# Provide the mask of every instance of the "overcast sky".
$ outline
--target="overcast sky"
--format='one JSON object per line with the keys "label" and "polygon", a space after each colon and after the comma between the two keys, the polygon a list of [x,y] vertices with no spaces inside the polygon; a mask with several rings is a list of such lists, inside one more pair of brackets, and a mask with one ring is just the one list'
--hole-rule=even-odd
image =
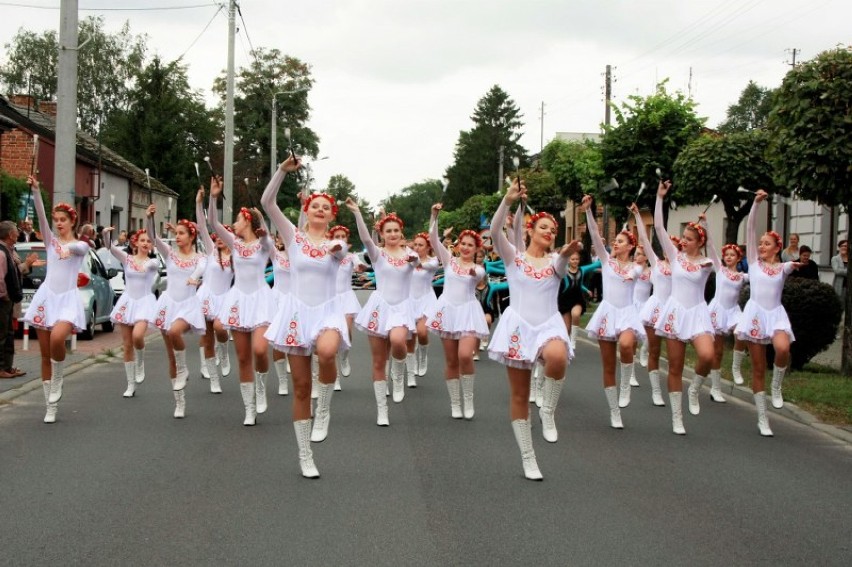
{"label": "overcast sky", "polygon": [[[844,0],[466,0],[242,0],[236,51],[237,66],[248,63],[250,46],[276,48],[311,65],[316,84],[309,97],[312,113],[309,124],[320,136],[320,155],[329,158],[315,165],[316,187],[324,187],[331,175],[342,173],[354,182],[359,194],[374,203],[410,184],[442,175],[451,162],[459,131],[471,129],[470,117],[478,100],[495,84],[502,86],[521,109],[525,126],[521,143],[533,154],[558,131],[597,132],[603,119],[602,77],[606,64],[614,65],[616,103],[632,94],[649,95],[657,81],[669,77],[671,90],[689,91],[711,127],[717,125],[750,79],[764,86],[777,87],[788,68],[792,48],[799,49],[797,60],[809,59],[839,43],[852,44],[852,2]],[[213,80],[226,65],[227,11],[210,0],[79,0],[81,19],[91,14],[103,14],[111,31],[128,20],[134,33],[147,33],[150,52],[170,61],[185,53],[192,86],[209,94]],[[19,29],[59,29],[59,0],[0,0],[0,44],[7,44]],[[539,113],[544,101],[543,131]]]}

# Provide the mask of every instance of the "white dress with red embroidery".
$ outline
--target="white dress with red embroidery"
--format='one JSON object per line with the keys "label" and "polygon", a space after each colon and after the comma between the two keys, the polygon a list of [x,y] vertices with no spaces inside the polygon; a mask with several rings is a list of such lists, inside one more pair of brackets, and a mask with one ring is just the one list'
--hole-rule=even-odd
{"label": "white dress with red embroidery", "polygon": [[342,309],[345,315],[358,315],[361,310],[361,306],[353,289],[351,281],[354,270],[360,262],[357,256],[352,253],[348,253],[341,262],[337,277],[337,290]]}
{"label": "white dress with red embroidery", "polygon": [[272,263],[274,284],[272,290],[282,295],[286,295],[290,293],[290,281],[291,275],[289,258],[286,251],[276,249],[270,255],[270,259]]}
{"label": "white dress with red embroidery", "polygon": [[437,300],[433,310],[427,313],[427,329],[443,338],[454,339],[465,337],[487,338],[490,333],[481,304],[476,298],[475,291],[476,285],[485,275],[484,268],[478,265],[474,267],[474,275],[470,275],[470,269],[461,267],[458,261],[444,246],[438,236],[437,221],[431,223],[429,236],[432,247],[444,268],[444,291]]}
{"label": "white dress with red embroidery", "polygon": [[747,273],[738,272],[725,267],[720,267],[716,273],[716,288],[715,295],[709,305],[711,320],[715,333],[721,335],[729,335],[740,320],[742,311],[738,303],[740,292],[743,285],[749,278]]}
{"label": "white dress with red embroidery", "polygon": [[[205,248],[208,252],[206,269],[203,275],[202,284],[198,289],[197,294],[201,302],[203,315],[207,321],[212,322],[217,318],[221,306],[222,300],[230,289],[234,278],[234,272],[231,266],[231,256],[223,256],[218,252],[216,244],[210,236],[205,223],[198,224],[200,238]],[[203,213],[200,203],[196,203],[196,216],[199,220],[203,218]]]}
{"label": "white dress with red embroidery", "polygon": [[[492,233],[494,248],[504,260],[511,302],[509,306],[501,315],[489,342],[488,353],[491,359],[507,366],[528,369],[538,360],[545,345],[554,340],[562,341],[566,346],[570,361],[573,357],[573,349],[563,320],[557,308],[561,279],[565,276],[566,260],[557,254],[550,254],[550,263],[539,270],[525,260],[522,252],[509,242],[504,233]],[[491,226],[504,226],[509,208],[502,203],[492,219]]]}
{"label": "white dress with red embroidery", "polygon": [[273,292],[266,282],[264,272],[272,244],[267,238],[261,238],[248,243],[239,238],[233,238],[231,256],[234,269],[234,284],[222,300],[217,317],[225,329],[247,332],[270,325],[273,313],[269,306],[274,305]]}
{"label": "white dress with red embroidery", "polygon": [[156,310],[156,299],[151,289],[159,269],[159,262],[155,259],[148,258],[140,262],[134,255],[130,255],[112,243],[108,235],[105,245],[110,251],[124,266],[124,277],[126,286],[124,291],[116,303],[110,315],[111,321],[116,324],[133,325],[140,321],[150,321],[155,318]]}
{"label": "white dress with red embroidery", "polygon": [[657,259],[652,269],[651,278],[653,290],[651,295],[640,310],[639,315],[641,321],[644,326],[653,328],[659,319],[660,313],[663,307],[670,296],[672,286],[671,269],[668,262],[661,259]]}
{"label": "white dress with red embroidery", "polygon": [[[51,329],[56,323],[64,321],[71,323],[75,331],[79,332],[86,328],[85,314],[77,286],[77,280],[83,261],[90,248],[86,242],[78,241],[62,244],[50,230],[43,230],[43,236],[47,262],[45,279],[34,295],[23,319],[31,326],[41,329]],[[49,226],[39,189],[33,192],[33,199],[41,228]]]}
{"label": "white dress with red embroidery", "polygon": [[636,281],[633,293],[633,303],[639,313],[642,310],[649,299],[652,291],[652,270],[644,268],[640,276]]}
{"label": "white dress with red embroidery", "polygon": [[432,283],[435,274],[440,267],[440,263],[436,257],[431,257],[424,263],[420,263],[416,268],[412,276],[411,291],[412,309],[416,320],[425,317],[434,311],[437,299]]}
{"label": "white dress with red embroidery", "polygon": [[[206,330],[206,323],[202,310],[201,303],[196,293],[197,289],[189,280],[198,280],[206,269],[207,259],[202,255],[197,253],[186,259],[180,257],[156,236],[155,239],[156,246],[166,260],[166,266],[168,282],[166,291],[158,298],[154,322],[155,327],[163,331],[168,331],[176,320],[183,320],[190,326],[190,330],[197,334],[204,334]],[[153,227],[149,227],[149,234],[154,234]]]}

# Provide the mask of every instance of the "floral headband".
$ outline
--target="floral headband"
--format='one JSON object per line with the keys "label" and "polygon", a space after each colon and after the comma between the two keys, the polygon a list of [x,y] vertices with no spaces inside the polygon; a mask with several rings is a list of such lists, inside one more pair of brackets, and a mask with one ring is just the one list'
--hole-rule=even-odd
{"label": "floral headband", "polygon": [[416,238],[422,238],[431,248],[431,245],[428,233],[424,232],[422,232],[415,234],[411,241],[418,239]]}
{"label": "floral headband", "polygon": [[627,238],[629,242],[632,247],[636,247],[637,242],[636,237],[632,232],[626,229],[624,229],[619,233],[622,234]]}
{"label": "floral headband", "polygon": [[78,216],[77,212],[74,207],[66,203],[59,203],[53,207],[53,212],[63,212],[67,214],[71,218],[72,224],[76,224]]}
{"label": "floral headband", "polygon": [[680,237],[674,235],[670,235],[670,239],[677,249],[680,250],[682,249],[682,245]]}
{"label": "floral headband", "polygon": [[244,219],[245,220],[250,223],[253,221],[253,215],[250,209],[249,209],[245,207],[241,207],[239,213]]}
{"label": "floral headband", "polygon": [[143,228],[136,231],[129,237],[129,241],[131,245],[136,246],[136,242],[137,242],[139,237],[143,234],[147,234],[147,230]]}
{"label": "floral headband", "polygon": [[197,227],[195,223],[186,219],[180,219],[177,224],[185,227],[188,231],[192,237],[196,237],[197,231]]}
{"label": "floral headband", "polygon": [[[230,233],[234,235],[234,231],[231,225],[226,224],[221,226]],[[212,240],[216,241],[218,239],[218,235],[214,232],[210,234]]]}
{"label": "floral headband", "polygon": [[688,222],[687,227],[695,231],[698,235],[701,243],[706,242],[706,231],[703,226],[698,223],[692,222]]}
{"label": "floral headband", "polygon": [[783,248],[782,239],[779,233],[770,230],[765,233],[766,234],[773,238],[776,242],[776,244],[779,248]]}
{"label": "floral headband", "polygon": [[330,202],[333,216],[337,216],[339,209],[335,199],[330,195],[326,193],[313,193],[305,199],[305,202],[303,208],[303,212],[308,212],[309,206],[312,201],[318,198],[324,198]]}
{"label": "floral headband", "polygon": [[558,224],[554,217],[550,214],[546,212],[542,211],[537,213],[533,215],[527,223],[526,226],[527,229],[532,229],[539,220],[546,218],[552,221],[554,225],[558,226]]}
{"label": "floral headband", "polygon": [[345,232],[348,239],[350,235],[350,231],[346,226],[342,225],[336,225],[328,230],[327,235],[329,238],[336,232],[341,231]]}
{"label": "floral headband", "polygon": [[470,237],[475,240],[475,244],[477,248],[482,248],[482,239],[479,233],[478,232],[468,229],[461,231],[456,242],[460,243],[463,237]]}
{"label": "floral headband", "polygon": [[377,232],[381,233],[383,227],[386,222],[395,222],[399,224],[400,230],[404,229],[404,222],[394,213],[390,213],[381,219],[375,224],[375,228]]}
{"label": "floral headband", "polygon": [[732,250],[739,258],[743,258],[743,253],[741,249],[738,245],[734,244],[726,244],[721,248],[721,252],[723,256],[728,250]]}

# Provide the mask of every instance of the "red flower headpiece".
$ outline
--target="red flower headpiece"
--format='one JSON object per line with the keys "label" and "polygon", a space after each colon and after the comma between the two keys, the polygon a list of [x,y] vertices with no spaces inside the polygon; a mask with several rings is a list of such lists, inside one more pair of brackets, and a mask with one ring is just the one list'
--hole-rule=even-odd
{"label": "red flower headpiece", "polygon": [[[234,234],[234,231],[231,225],[224,224],[226,225],[222,225],[229,233]],[[218,235],[214,232],[210,234],[211,238],[214,242],[218,240]]]}
{"label": "red flower headpiece", "polygon": [[632,232],[627,229],[624,229],[619,233],[625,235],[629,242],[632,247],[636,247],[637,242],[636,237]]}
{"label": "red flower headpiece", "polygon": [[412,241],[417,239],[418,238],[422,238],[431,248],[431,245],[428,233],[424,232],[420,232],[415,235],[412,239]]}
{"label": "red flower headpiece", "polygon": [[692,222],[688,222],[687,227],[693,229],[697,233],[699,237],[700,243],[706,242],[706,231],[703,226],[698,223]]}
{"label": "red flower headpiece", "polygon": [[314,199],[319,198],[324,198],[329,201],[331,205],[332,213],[336,217],[339,209],[335,199],[330,195],[326,193],[313,193],[305,199],[304,207],[303,208],[304,212],[308,212],[310,204]]}
{"label": "red flower headpiece", "polygon": [[543,218],[547,218],[553,222],[555,226],[558,226],[556,219],[550,214],[546,212],[542,211],[533,215],[529,220],[526,225],[526,229],[532,229],[539,220]]}
{"label": "red flower headpiece", "polygon": [[341,231],[345,232],[348,240],[350,235],[350,231],[346,226],[342,225],[336,225],[328,230],[327,235],[329,239],[336,232]]}
{"label": "red flower headpiece", "polygon": [[375,228],[377,232],[381,233],[383,227],[386,222],[395,222],[399,224],[400,230],[404,229],[404,222],[393,212],[388,214],[381,219],[375,224]]}
{"label": "red flower headpiece", "polygon": [[475,244],[477,248],[482,248],[482,239],[479,233],[478,232],[468,229],[461,231],[456,242],[460,243],[463,237],[470,237],[475,240]]}
{"label": "red flower headpiece", "polygon": [[197,224],[187,219],[180,219],[177,224],[185,227],[193,238],[196,237],[197,231]]}
{"label": "red flower headpiece", "polygon": [[738,245],[734,244],[727,244],[722,247],[721,252],[723,256],[729,250],[733,250],[738,258],[742,258],[743,254],[742,250]]}
{"label": "red flower headpiece", "polygon": [[147,234],[147,230],[143,228],[136,231],[129,237],[129,241],[131,245],[135,247],[139,237],[143,234]]}
{"label": "red flower headpiece", "polygon": [[74,207],[66,203],[59,203],[53,207],[53,212],[63,212],[67,214],[71,218],[72,224],[76,224],[78,216],[77,212]]}
{"label": "red flower headpiece", "polygon": [[680,237],[674,235],[670,235],[670,239],[675,246],[678,250],[682,250],[682,245]]}
{"label": "red flower headpiece", "polygon": [[245,207],[241,207],[239,213],[247,222],[252,223],[253,219],[253,215],[250,209],[249,209]]}
{"label": "red flower headpiece", "polygon": [[784,247],[783,246],[783,242],[781,237],[780,234],[774,231],[770,230],[765,233],[774,239],[779,249]]}

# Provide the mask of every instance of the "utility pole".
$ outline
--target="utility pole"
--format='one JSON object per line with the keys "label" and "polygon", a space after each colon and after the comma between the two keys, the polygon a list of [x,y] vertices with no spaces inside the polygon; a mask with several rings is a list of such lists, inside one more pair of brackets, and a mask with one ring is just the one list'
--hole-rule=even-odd
{"label": "utility pole", "polygon": [[504,147],[502,144],[499,148],[498,159],[498,169],[497,192],[501,191],[503,187],[503,178],[504,174],[503,169],[504,165]]}
{"label": "utility pole", "polygon": [[[606,65],[605,74],[605,83],[604,87],[605,101],[605,124],[608,128],[611,123],[611,114],[610,105],[612,97],[612,69],[611,65]],[[606,205],[604,205],[603,216],[603,234],[605,239],[609,240],[609,226],[608,209]]]}
{"label": "utility pole", "polygon": [[541,128],[540,137],[540,152],[543,152],[544,126],[544,120],[545,112],[544,110],[545,104],[542,100],[541,104],[540,117],[540,125],[541,123],[540,130]]}
{"label": "utility pole", "polygon": [[[235,22],[236,0],[230,0],[228,16],[228,43],[225,116],[224,153],[223,178],[224,183],[223,192],[224,201],[222,207],[223,215],[227,207],[233,208],[233,169],[234,147],[234,80]],[[229,219],[228,214],[222,218]]]}
{"label": "utility pole", "polygon": [[793,48],[785,50],[791,54],[791,61],[785,61],[785,63],[790,65],[793,69],[796,65],[796,60],[797,54],[800,54],[801,50],[797,48]]}
{"label": "utility pole", "polygon": [[[76,134],[77,118],[77,76],[78,44],[78,0],[61,0],[58,63],[57,107],[54,170],[53,203],[65,202],[75,206]],[[40,227],[42,231],[49,230],[49,227]]]}

